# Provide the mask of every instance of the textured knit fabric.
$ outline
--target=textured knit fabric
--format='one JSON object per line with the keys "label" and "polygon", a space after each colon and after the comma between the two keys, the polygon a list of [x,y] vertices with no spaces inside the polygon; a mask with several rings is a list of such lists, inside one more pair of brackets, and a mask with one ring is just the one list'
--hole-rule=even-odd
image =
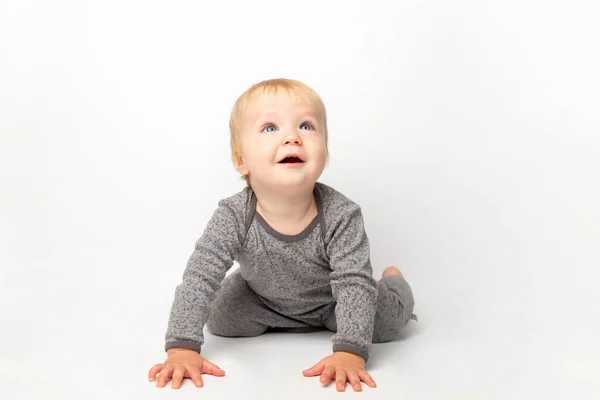
{"label": "textured knit fabric", "polygon": [[[212,305],[210,315],[206,325],[210,332],[219,336],[234,337],[258,336],[268,331],[275,332],[312,332],[326,329],[337,332],[337,320],[335,310],[336,303],[331,303],[301,318],[296,316],[292,318],[279,313],[269,308],[249,286],[238,269],[226,277],[222,284]],[[400,332],[411,319],[417,319],[412,313],[414,302],[411,289],[404,278],[393,275],[389,275],[378,281],[378,302],[375,317],[372,342],[377,343],[386,342],[398,338]],[[358,351],[354,346],[334,345],[334,351],[345,351],[360,355],[367,360],[368,354]]]}
{"label": "textured knit fabric", "polygon": [[[236,260],[240,266],[238,275],[263,309],[282,317],[279,326],[267,326],[271,328],[287,328],[326,327],[337,332],[332,338],[334,351],[348,351],[368,358],[373,336],[375,317],[378,306],[378,285],[372,276],[369,243],[364,227],[360,207],[336,190],[322,183],[315,183],[314,192],[318,214],[304,231],[296,235],[283,235],[272,229],[256,210],[256,197],[250,188],[246,188],[234,195],[220,201],[190,257],[181,282],[177,287],[168,325],[165,349],[183,347],[200,351],[203,341],[203,328],[209,319],[212,304],[228,271]],[[404,280],[399,278],[396,289],[398,296],[409,298],[410,302],[402,312],[409,317],[412,310],[412,293]],[[239,332],[239,336],[248,336],[265,332],[266,323],[256,330]],[[232,305],[241,295],[241,290],[235,290],[225,297]],[[240,324],[242,316],[231,319],[233,325]],[[401,324],[407,323],[407,318],[402,318]],[[391,303],[398,304],[398,299],[394,298]]]}

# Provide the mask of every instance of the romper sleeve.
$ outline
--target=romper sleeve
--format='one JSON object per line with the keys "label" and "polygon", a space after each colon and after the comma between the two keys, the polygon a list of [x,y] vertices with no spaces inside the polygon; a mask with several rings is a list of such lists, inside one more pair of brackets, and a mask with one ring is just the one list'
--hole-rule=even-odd
{"label": "romper sleeve", "polygon": [[374,325],[374,320],[377,304],[377,283],[372,275],[372,268],[370,260],[370,250],[369,241],[364,226],[361,208],[356,204],[352,203],[346,206],[344,210],[337,210],[331,227],[332,233],[331,238],[327,246],[327,253],[330,261],[332,293],[337,303],[335,311],[337,324],[337,333],[332,337],[333,351],[344,351],[359,355],[367,360],[371,347]]}
{"label": "romper sleeve", "polygon": [[201,236],[197,241],[184,271],[181,283],[176,287],[165,337],[165,351],[172,348],[187,348],[200,352],[204,341],[203,328],[208,319],[211,304],[227,272],[231,267],[241,245],[240,220],[239,213],[228,198],[220,201]]}

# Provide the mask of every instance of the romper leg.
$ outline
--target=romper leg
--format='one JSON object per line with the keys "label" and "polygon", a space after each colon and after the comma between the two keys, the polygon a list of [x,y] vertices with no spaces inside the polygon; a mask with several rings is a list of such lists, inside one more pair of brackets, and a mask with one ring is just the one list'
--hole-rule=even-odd
{"label": "romper leg", "polygon": [[[412,314],[414,307],[414,300],[411,288],[407,282],[403,277],[389,275],[381,278],[378,283],[378,301],[374,324],[372,343],[380,343],[390,341],[396,339],[401,330],[406,326],[410,319],[417,319],[416,315]],[[322,320],[325,327],[330,331],[337,332],[337,325],[335,311],[335,302],[327,309],[326,309],[322,316]]]}
{"label": "romper leg", "polygon": [[217,336],[236,337],[248,337],[261,335],[271,328],[283,328],[283,331],[301,331],[309,326],[308,325],[277,313],[266,306],[248,285],[237,269],[224,279],[211,306],[211,310],[206,325],[209,331]]}
{"label": "romper leg", "polygon": [[415,304],[412,291],[407,281],[402,277],[392,275],[388,275],[381,278],[378,283],[378,303],[374,326],[373,339],[373,343],[378,343],[387,342],[396,339],[403,328],[408,324],[409,320],[418,318],[413,313],[414,306]]}

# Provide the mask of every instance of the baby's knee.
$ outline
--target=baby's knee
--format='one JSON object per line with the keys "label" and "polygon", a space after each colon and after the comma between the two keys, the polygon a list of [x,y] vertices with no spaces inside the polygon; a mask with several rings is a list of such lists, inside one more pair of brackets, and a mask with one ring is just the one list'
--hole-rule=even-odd
{"label": "baby's knee", "polygon": [[410,315],[406,317],[397,318],[392,321],[388,321],[386,324],[382,324],[374,329],[372,343],[383,343],[395,340],[399,338],[401,333],[411,319]]}

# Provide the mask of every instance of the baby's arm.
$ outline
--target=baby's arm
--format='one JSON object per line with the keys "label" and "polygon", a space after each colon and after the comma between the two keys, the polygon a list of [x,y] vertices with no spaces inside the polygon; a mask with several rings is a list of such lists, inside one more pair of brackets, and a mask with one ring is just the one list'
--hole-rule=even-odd
{"label": "baby's arm", "polygon": [[348,381],[355,391],[361,391],[361,380],[371,387],[377,386],[365,369],[365,364],[368,358],[372,340],[374,320],[377,304],[377,284],[372,275],[369,245],[359,205],[349,204],[336,210],[332,225],[333,233],[327,247],[327,253],[330,259],[332,292],[337,303],[335,308],[337,327],[337,332],[333,337],[333,353],[302,373],[306,376],[320,376],[320,382],[325,383],[335,379],[337,391],[344,391]]}
{"label": "baby's arm", "polygon": [[150,381],[157,380],[157,387],[164,387],[168,379],[172,377],[172,388],[179,388],[184,377],[190,377],[197,387],[202,386],[201,373],[208,373],[220,376],[224,375],[224,371],[199,355],[204,340],[203,328],[208,318],[210,307],[221,282],[224,278],[227,271],[232,265],[240,245],[239,214],[235,212],[230,199],[220,201],[218,207],[213,214],[188,261],[181,283],[177,286],[171,311],[166,336],[165,349],[169,355],[164,363],[155,365],[149,372]]}
{"label": "baby's arm", "polygon": [[203,341],[203,328],[208,318],[210,306],[227,271],[232,265],[240,245],[240,239],[236,213],[226,201],[222,200],[207,225],[201,237],[196,243],[195,249],[189,259],[181,283],[177,286],[171,311],[166,336],[165,350],[176,348],[186,348],[200,352]]}
{"label": "baby's arm", "polygon": [[370,260],[370,248],[368,238],[365,230],[361,211],[358,205],[352,204],[342,210],[343,214],[337,216],[335,220],[334,233],[327,247],[327,252],[330,259],[332,293],[337,302],[336,309],[337,332],[333,337],[333,351],[340,351],[352,353],[361,356],[367,361],[371,347],[375,315],[377,304],[377,283],[372,274],[372,268]]}

